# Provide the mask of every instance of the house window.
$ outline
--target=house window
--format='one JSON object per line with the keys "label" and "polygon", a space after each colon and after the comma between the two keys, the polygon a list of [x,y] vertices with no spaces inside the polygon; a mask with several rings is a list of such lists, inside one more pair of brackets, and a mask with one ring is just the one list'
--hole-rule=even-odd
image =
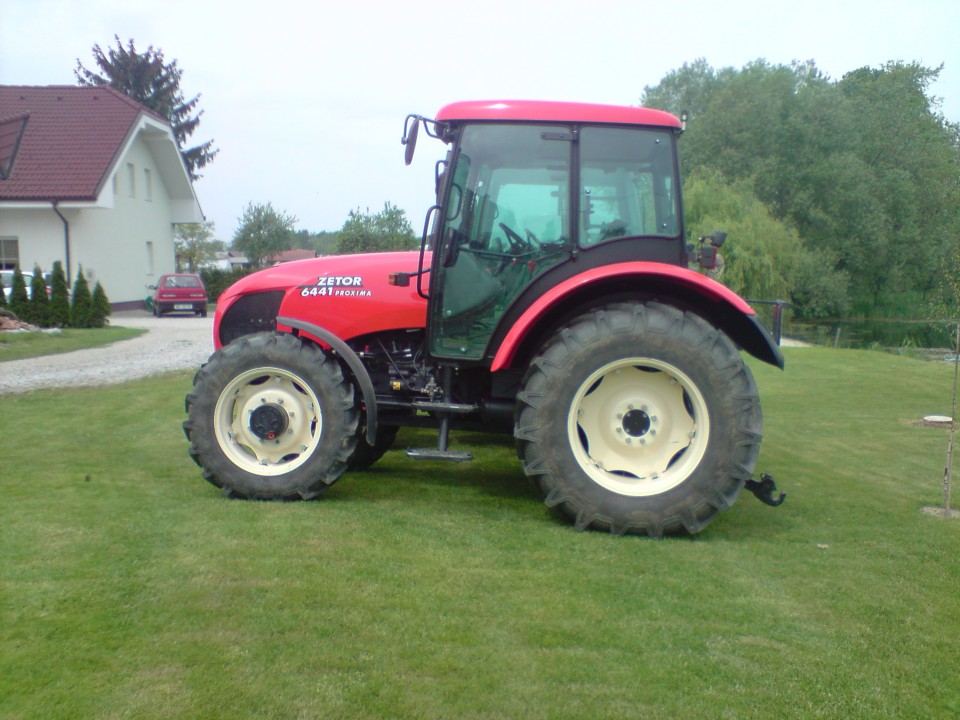
{"label": "house window", "polygon": [[18,239],[14,237],[0,237],[0,269],[7,270],[13,270],[19,263],[19,256]]}
{"label": "house window", "polygon": [[136,197],[136,178],[135,167],[133,163],[128,163],[127,165],[129,188],[129,197],[133,198]]}
{"label": "house window", "polygon": [[152,178],[150,169],[144,168],[144,192],[146,201],[151,202],[152,200]]}
{"label": "house window", "polygon": [[152,241],[146,241],[146,250],[147,272],[148,276],[154,276],[154,245]]}

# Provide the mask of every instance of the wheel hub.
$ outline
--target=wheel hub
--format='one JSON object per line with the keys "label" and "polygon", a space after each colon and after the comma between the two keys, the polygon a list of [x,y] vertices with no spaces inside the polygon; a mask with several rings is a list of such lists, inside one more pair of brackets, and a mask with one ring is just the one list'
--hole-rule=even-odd
{"label": "wheel hub", "polygon": [[263,440],[272,440],[287,431],[288,423],[286,411],[274,404],[264,404],[251,411],[249,424],[250,429],[255,436]]}
{"label": "wheel hub", "polygon": [[635,438],[645,436],[651,427],[651,420],[649,415],[643,410],[634,409],[629,411],[623,416],[621,424],[624,432],[628,435]]}

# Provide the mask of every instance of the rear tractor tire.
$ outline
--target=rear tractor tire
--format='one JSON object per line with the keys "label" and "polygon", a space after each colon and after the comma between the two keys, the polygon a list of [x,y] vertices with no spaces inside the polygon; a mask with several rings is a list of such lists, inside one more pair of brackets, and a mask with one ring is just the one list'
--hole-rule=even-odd
{"label": "rear tractor tire", "polygon": [[254,499],[286,500],[309,499],[318,496],[344,472],[355,447],[359,413],[352,384],[344,377],[340,364],[315,345],[286,334],[262,333],[242,337],[215,352],[194,378],[194,389],[186,397],[187,419],[182,426],[190,443],[190,454],[203,471],[203,477],[230,496]]}
{"label": "rear tractor tire", "polygon": [[612,305],[581,315],[560,331],[530,365],[519,392],[515,429],[518,452],[526,473],[540,489],[546,504],[583,530],[588,528],[658,537],[664,534],[696,534],[734,501],[755,467],[761,437],[762,415],[756,385],[738,350],[727,336],[693,313],[652,302]]}

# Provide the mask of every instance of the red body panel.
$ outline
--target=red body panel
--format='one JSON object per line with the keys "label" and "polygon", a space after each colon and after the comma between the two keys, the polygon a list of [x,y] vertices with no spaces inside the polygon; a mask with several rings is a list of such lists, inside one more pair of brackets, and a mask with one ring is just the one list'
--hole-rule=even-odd
{"label": "red body panel", "polygon": [[220,321],[229,306],[245,293],[282,290],[286,293],[278,315],[300,319],[319,325],[345,340],[370,333],[403,328],[424,328],[426,320],[426,301],[417,294],[415,277],[407,288],[388,285],[388,276],[398,272],[417,272],[419,252],[385,253],[335,256],[284,263],[243,278],[228,289],[218,300],[214,328],[215,344],[219,347]]}
{"label": "red body panel", "polygon": [[660,127],[681,128],[681,121],[675,116],[663,111],[646,108],[566,102],[507,100],[491,101],[471,101],[452,103],[442,108],[437,115],[437,121],[501,121],[566,122],[643,125]]}
{"label": "red body panel", "polygon": [[756,315],[748,303],[727,287],[693,270],[668,264],[652,262],[627,262],[595,268],[575,276],[552,288],[538,299],[520,318],[509,331],[494,358],[491,371],[501,370],[509,367],[515,351],[528,332],[542,315],[562,297],[590,283],[618,276],[656,276],[669,279],[686,290],[720,302],[728,303],[745,315]]}

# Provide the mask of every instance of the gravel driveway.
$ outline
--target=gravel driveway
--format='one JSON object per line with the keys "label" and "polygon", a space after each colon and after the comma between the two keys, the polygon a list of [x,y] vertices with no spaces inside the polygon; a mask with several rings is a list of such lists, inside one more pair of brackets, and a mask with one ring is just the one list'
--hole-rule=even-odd
{"label": "gravel driveway", "polygon": [[212,317],[201,318],[190,315],[169,315],[159,319],[143,310],[112,313],[110,320],[112,326],[146,328],[148,332],[137,338],[117,342],[107,346],[59,354],[0,363],[0,394],[21,393],[43,388],[105,385],[141,378],[158,373],[199,367],[213,352]]}

